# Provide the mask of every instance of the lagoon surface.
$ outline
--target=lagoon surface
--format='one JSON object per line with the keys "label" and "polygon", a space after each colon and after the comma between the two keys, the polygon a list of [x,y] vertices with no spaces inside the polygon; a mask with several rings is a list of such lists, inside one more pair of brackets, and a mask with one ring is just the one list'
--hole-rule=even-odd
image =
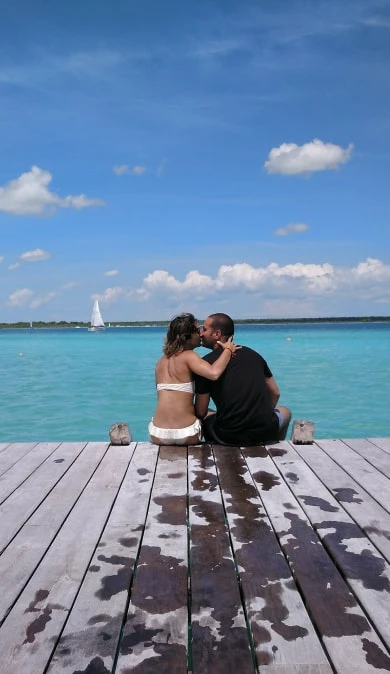
{"label": "lagoon surface", "polygon": [[[25,329],[0,331],[0,376],[1,380],[0,441],[108,441],[108,428],[116,421],[128,422],[135,440],[147,440],[147,426],[155,407],[154,364],[160,356],[166,328],[158,327],[109,328],[100,333],[92,333],[84,329]],[[267,361],[281,390],[280,404],[288,405],[293,411],[293,419],[306,418],[315,422],[315,438],[342,438],[390,436],[390,323],[331,323],[327,324],[237,325],[235,341],[257,349]],[[199,348],[198,353],[203,356],[207,351]]]}

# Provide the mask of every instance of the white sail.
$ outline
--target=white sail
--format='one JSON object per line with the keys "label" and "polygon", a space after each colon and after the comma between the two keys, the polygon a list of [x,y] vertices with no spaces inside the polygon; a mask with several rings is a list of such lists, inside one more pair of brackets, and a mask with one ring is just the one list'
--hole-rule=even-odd
{"label": "white sail", "polygon": [[93,307],[91,319],[91,326],[89,329],[90,331],[101,330],[105,329],[105,325],[100,311],[98,300],[96,300]]}

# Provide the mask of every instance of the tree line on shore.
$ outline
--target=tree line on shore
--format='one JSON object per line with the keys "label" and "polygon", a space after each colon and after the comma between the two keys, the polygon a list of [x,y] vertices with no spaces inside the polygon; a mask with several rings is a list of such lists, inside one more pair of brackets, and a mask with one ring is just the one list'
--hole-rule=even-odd
{"label": "tree line on shore", "polygon": [[[337,323],[360,322],[390,322],[390,316],[370,316],[360,317],[328,317],[306,318],[258,318],[234,319],[236,325],[241,324],[292,324],[315,323]],[[22,321],[14,323],[0,323],[0,329],[63,328],[86,328],[90,325],[88,322],[66,321],[41,321],[27,322]],[[166,327],[170,321],[152,321],[123,321],[111,322],[109,327]]]}

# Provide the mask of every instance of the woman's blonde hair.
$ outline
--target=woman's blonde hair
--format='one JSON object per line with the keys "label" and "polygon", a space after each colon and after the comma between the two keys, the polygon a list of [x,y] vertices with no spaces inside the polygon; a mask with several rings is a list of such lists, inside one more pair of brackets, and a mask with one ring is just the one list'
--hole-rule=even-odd
{"label": "woman's blonde hair", "polygon": [[163,350],[165,356],[169,357],[184,350],[185,344],[198,329],[194,315],[190,313],[184,313],[175,317],[169,324]]}

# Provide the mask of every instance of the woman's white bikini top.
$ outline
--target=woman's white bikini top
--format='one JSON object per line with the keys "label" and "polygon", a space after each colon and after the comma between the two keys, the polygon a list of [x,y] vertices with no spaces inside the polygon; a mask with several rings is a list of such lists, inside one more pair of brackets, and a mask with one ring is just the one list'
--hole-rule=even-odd
{"label": "woman's white bikini top", "polygon": [[156,385],[157,391],[165,390],[186,392],[190,393],[194,393],[194,383],[192,380],[191,382],[181,383],[161,383]]}

